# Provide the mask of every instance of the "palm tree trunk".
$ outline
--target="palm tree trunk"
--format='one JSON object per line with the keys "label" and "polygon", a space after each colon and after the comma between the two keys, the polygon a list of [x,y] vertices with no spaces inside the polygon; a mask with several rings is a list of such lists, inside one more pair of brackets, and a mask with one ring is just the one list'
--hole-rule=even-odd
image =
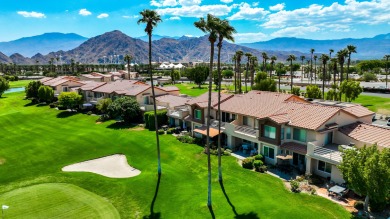
{"label": "palm tree trunk", "polygon": [[279,81],[278,85],[279,89],[279,92],[281,92],[280,86],[281,82],[281,75],[279,71],[278,77]]}
{"label": "palm tree trunk", "polygon": [[211,43],[210,61],[209,78],[208,100],[207,114],[206,127],[207,130],[206,135],[206,147],[207,151],[208,171],[208,202],[207,204],[210,208],[212,204],[211,197],[211,167],[210,148],[210,140],[209,136],[210,132],[211,104],[212,84],[212,72],[214,52],[214,43]]}
{"label": "palm tree trunk", "polygon": [[218,178],[219,182],[222,182],[223,180],[222,176],[221,155],[221,121],[222,123],[220,107],[221,89],[221,82],[222,78],[221,75],[220,56],[222,44],[222,42],[221,41],[219,46],[218,44],[218,56],[217,63],[218,81],[218,107],[217,111],[218,117],[218,158]]}
{"label": "palm tree trunk", "polygon": [[325,78],[326,72],[325,67],[326,69],[326,64],[324,64],[323,71],[323,78],[322,82],[323,80],[322,91],[322,96],[325,101],[324,91],[325,87]]}
{"label": "palm tree trunk", "polygon": [[293,90],[293,71],[292,60],[291,63],[291,70],[290,74],[291,80],[291,94]]}
{"label": "palm tree trunk", "polygon": [[128,72],[128,78],[130,81],[130,59],[127,60]]}
{"label": "palm tree trunk", "polygon": [[235,61],[234,76],[234,90],[235,90],[234,92],[236,95],[237,91],[237,61]]}
{"label": "palm tree trunk", "polygon": [[347,70],[346,79],[348,82],[349,77],[349,73],[350,63],[350,54],[348,59],[347,66]]}
{"label": "palm tree trunk", "polygon": [[152,93],[153,104],[154,112],[155,127],[156,141],[157,148],[158,166],[158,174],[160,177],[161,173],[161,167],[160,152],[159,135],[158,130],[157,111],[155,95],[154,87],[153,82],[152,66],[151,62],[152,56],[152,45],[151,34],[147,34],[149,35],[149,69],[148,67],[150,77]]}
{"label": "palm tree trunk", "polygon": [[248,71],[249,65],[249,61],[248,61],[246,70],[246,74],[244,78],[245,78],[245,92],[247,93],[248,92],[247,89],[247,81]]}

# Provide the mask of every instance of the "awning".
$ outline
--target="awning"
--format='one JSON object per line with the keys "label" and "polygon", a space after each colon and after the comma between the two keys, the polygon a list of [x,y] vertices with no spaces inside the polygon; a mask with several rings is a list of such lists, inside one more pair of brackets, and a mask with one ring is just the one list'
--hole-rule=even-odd
{"label": "awning", "polygon": [[283,143],[280,147],[282,149],[284,149],[294,152],[304,155],[308,154],[307,153],[307,145],[305,145],[293,142],[285,142],[287,143]]}
{"label": "awning", "polygon": [[[201,127],[196,129],[194,129],[194,132],[201,134],[205,136],[207,136],[207,130],[206,126]],[[214,137],[218,135],[219,134],[221,134],[218,131],[218,129],[212,128],[208,129],[210,130],[209,133],[209,137],[213,138]],[[221,132],[222,134],[222,131]]]}

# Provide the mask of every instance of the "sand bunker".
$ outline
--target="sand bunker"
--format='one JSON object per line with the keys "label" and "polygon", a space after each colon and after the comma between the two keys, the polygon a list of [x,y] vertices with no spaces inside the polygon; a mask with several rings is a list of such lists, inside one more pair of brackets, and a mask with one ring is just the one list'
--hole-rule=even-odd
{"label": "sand bunker", "polygon": [[86,161],[66,166],[62,168],[62,171],[69,172],[90,172],[105,176],[111,178],[128,178],[133,177],[138,175],[142,172],[130,166],[127,162],[126,155],[115,154],[117,155],[113,155],[96,159]]}

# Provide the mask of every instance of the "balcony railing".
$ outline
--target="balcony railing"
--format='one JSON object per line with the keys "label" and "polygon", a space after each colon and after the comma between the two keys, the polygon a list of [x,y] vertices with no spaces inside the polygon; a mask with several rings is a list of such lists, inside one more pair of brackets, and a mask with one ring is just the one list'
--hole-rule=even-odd
{"label": "balcony railing", "polygon": [[339,164],[342,160],[342,154],[338,149],[338,145],[334,144],[331,144],[323,146],[317,146],[316,143],[318,142],[308,142],[308,154],[318,159],[334,163],[335,164]]}
{"label": "balcony railing", "polygon": [[188,115],[189,115],[189,111],[185,109],[179,109],[171,110],[172,109],[168,110],[168,116],[170,116],[176,118],[182,119]]}

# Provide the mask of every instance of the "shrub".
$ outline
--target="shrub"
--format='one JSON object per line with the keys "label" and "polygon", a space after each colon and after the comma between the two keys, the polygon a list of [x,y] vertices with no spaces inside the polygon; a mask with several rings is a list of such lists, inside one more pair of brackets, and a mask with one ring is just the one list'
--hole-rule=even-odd
{"label": "shrub", "polygon": [[259,171],[259,169],[263,164],[264,163],[260,160],[254,160],[253,165],[256,171]]}
{"label": "shrub", "polygon": [[166,132],[162,129],[159,129],[158,132],[159,135],[161,135],[165,133]]}
{"label": "shrub", "polygon": [[185,143],[189,143],[191,144],[195,142],[195,139],[193,137],[186,135],[182,135],[184,136],[177,136],[177,138],[180,142]]}
{"label": "shrub", "polygon": [[294,192],[300,192],[299,185],[300,187],[300,183],[296,180],[292,180],[290,181],[291,191]]}
{"label": "shrub", "polygon": [[[147,128],[151,131],[155,131],[154,112],[152,111],[148,112],[145,112],[144,115],[145,128]],[[158,110],[157,113],[157,118],[158,126],[167,125],[168,123],[167,110]]]}
{"label": "shrub", "polygon": [[92,115],[94,113],[92,111],[88,111],[87,114],[88,115]]}
{"label": "shrub", "polygon": [[263,173],[267,171],[267,166],[266,165],[262,165],[258,168],[258,172],[259,172]]}
{"label": "shrub", "polygon": [[50,108],[54,108],[57,107],[57,103],[50,103],[49,106]]}
{"label": "shrub", "polygon": [[243,160],[242,163],[242,167],[246,169],[253,169],[253,165],[254,159],[252,158],[247,158]]}
{"label": "shrub", "polygon": [[293,86],[291,93],[297,96],[300,96],[300,87],[296,86]]}
{"label": "shrub", "polygon": [[[58,105],[58,110],[65,110],[68,108],[63,106],[61,106],[63,105]],[[34,102],[35,98],[34,100],[33,98],[33,104]]]}
{"label": "shrub", "polygon": [[167,130],[167,134],[173,134],[176,130],[176,128],[170,128]]}
{"label": "shrub", "polygon": [[254,160],[259,160],[263,161],[263,156],[260,154],[254,156]]}
{"label": "shrub", "polygon": [[229,156],[229,154],[230,156],[232,151],[230,149],[226,149],[226,151],[225,149],[223,155]]}
{"label": "shrub", "polygon": [[362,210],[364,207],[364,202],[362,201],[356,201],[354,204],[354,208],[356,208],[358,210]]}
{"label": "shrub", "polygon": [[108,114],[104,114],[100,116],[97,120],[97,122],[102,122],[106,121],[110,119],[110,116]]}

